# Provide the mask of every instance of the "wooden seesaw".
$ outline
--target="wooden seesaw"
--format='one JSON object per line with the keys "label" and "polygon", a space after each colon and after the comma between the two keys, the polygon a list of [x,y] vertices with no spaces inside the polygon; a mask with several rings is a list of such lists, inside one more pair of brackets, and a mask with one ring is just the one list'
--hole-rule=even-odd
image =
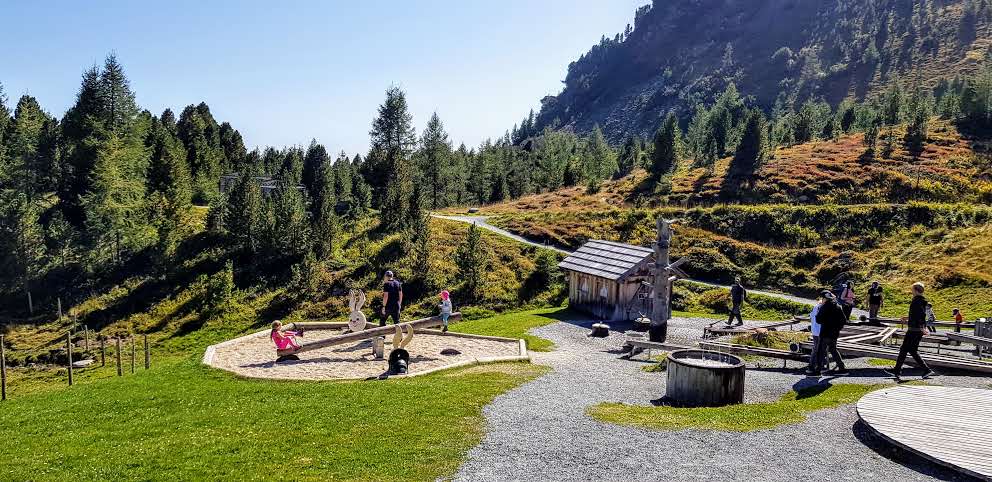
{"label": "wooden seesaw", "polygon": [[[407,335],[398,342],[394,341],[394,344],[402,344],[402,346],[394,346],[394,349],[401,349],[409,343],[413,336],[414,329],[422,329],[444,325],[440,316],[424,318],[391,326],[382,326],[329,337],[324,339],[301,343],[298,348],[291,348],[276,351],[277,357],[277,362],[295,359],[298,354],[327,347],[365,340],[390,334],[399,335],[403,330],[407,331]],[[458,322],[461,318],[461,313],[457,312],[449,315],[449,322]],[[305,323],[299,323],[292,326],[301,326],[305,328],[317,328]]]}

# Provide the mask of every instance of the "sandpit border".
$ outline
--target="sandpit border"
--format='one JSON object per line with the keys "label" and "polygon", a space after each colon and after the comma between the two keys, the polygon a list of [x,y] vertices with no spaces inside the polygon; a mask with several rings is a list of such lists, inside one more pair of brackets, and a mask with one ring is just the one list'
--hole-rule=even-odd
{"label": "sandpit border", "polygon": [[[419,333],[475,339],[480,339],[509,342],[517,341],[519,345],[519,354],[514,356],[479,357],[419,372],[397,375],[391,375],[387,378],[408,378],[420,376],[447,370],[470,366],[506,362],[531,362],[531,358],[528,352],[526,341],[521,339],[451,332],[444,333],[439,330],[427,329],[417,331]],[[249,339],[269,337],[270,330],[264,329],[257,332],[251,333],[223,342],[208,346],[202,359],[202,364],[231,373],[235,373],[240,377],[258,379],[271,379],[267,377],[259,377],[244,375],[214,364],[214,360],[217,349]],[[330,382],[337,381],[360,380],[367,380],[363,378],[338,378],[325,380]],[[348,323],[342,322],[340,327],[346,327]]]}

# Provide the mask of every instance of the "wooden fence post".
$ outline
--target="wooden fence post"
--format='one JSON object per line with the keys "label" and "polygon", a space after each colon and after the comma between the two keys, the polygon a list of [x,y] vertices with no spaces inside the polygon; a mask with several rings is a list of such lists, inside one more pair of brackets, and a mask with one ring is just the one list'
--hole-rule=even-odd
{"label": "wooden fence post", "polygon": [[105,337],[100,337],[99,339],[100,343],[101,357],[101,367],[105,367],[106,348]]}
{"label": "wooden fence post", "polygon": [[144,356],[145,368],[146,370],[150,368],[150,350],[147,333],[143,335],[144,349]]}
{"label": "wooden fence post", "polygon": [[131,339],[131,360],[130,358],[131,366],[131,374],[135,374],[135,340],[132,334]]}
{"label": "wooden fence post", "polygon": [[29,310],[29,314],[33,316],[33,303],[32,296],[30,291],[29,290],[27,294]]}
{"label": "wooden fence post", "polygon": [[58,308],[58,322],[61,323],[62,321],[63,315],[61,299],[60,297],[57,298]]}
{"label": "wooden fence post", "polygon": [[84,327],[84,333],[85,339],[84,337],[85,343],[85,350],[88,352],[90,350],[89,335],[88,328],[85,324]]}
{"label": "wooden fence post", "polygon": [[116,339],[116,359],[117,375],[122,376],[123,374],[121,360],[121,340],[118,336]]}
{"label": "wooden fence post", "polygon": [[73,365],[72,356],[72,336],[71,331],[66,335],[67,345],[67,354],[68,382],[69,386],[73,386],[73,370],[72,363]]}
{"label": "wooden fence post", "polygon": [[0,334],[0,401],[6,400],[7,396],[6,393],[6,366],[5,357],[4,336]]}

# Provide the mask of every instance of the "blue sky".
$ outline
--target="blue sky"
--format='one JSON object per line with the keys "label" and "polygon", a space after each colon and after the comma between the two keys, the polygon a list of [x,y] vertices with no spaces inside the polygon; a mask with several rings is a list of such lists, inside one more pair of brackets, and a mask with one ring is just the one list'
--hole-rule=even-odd
{"label": "blue sky", "polygon": [[179,113],[186,104],[206,101],[219,121],[229,120],[242,134],[248,146],[305,144],[315,137],[333,152],[344,149],[350,154],[367,150],[369,126],[387,87],[396,83],[406,91],[418,132],[436,109],[454,141],[473,145],[502,133],[538,105],[542,96],[559,92],[567,66],[605,34],[612,36],[633,21],[634,9],[648,0],[503,0],[498,2],[425,0],[409,1],[364,0],[360,1],[305,1],[34,2],[5,2],[0,40],[0,79],[12,105],[21,94],[33,94],[48,111],[60,117],[73,102],[82,72],[114,50],[125,67],[141,106],[157,114],[169,106]]}

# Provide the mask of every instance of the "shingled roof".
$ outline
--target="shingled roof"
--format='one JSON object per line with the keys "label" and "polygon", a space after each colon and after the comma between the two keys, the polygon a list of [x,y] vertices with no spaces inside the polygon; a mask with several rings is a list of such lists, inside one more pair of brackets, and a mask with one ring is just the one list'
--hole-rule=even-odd
{"label": "shingled roof", "polygon": [[654,254],[652,249],[615,242],[599,240],[590,240],[573,253],[568,256],[559,264],[559,268],[617,281],[622,280],[636,270],[641,263]]}

